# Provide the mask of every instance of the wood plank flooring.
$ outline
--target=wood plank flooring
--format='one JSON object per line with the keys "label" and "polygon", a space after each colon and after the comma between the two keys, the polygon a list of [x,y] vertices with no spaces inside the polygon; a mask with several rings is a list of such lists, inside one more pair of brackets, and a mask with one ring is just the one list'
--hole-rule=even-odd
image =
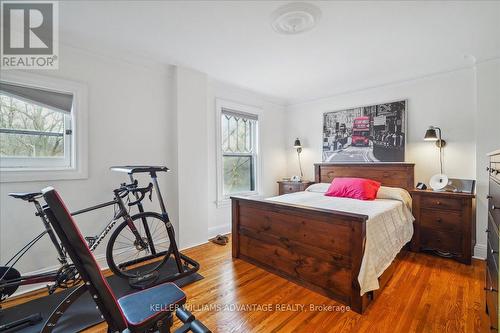
{"label": "wood plank flooring", "polygon": [[[188,304],[195,316],[215,332],[368,332],[372,333],[417,332],[459,333],[488,332],[487,319],[484,309],[483,277],[485,268],[484,261],[474,260],[470,267],[453,261],[424,254],[410,253],[404,258],[381,295],[362,316],[351,311],[338,311],[341,304],[285,280],[241,260],[231,259],[231,245],[221,246],[209,243],[184,251],[190,256],[199,261],[201,265],[200,273],[206,278],[183,288],[188,296]],[[89,333],[106,332],[106,324],[100,324],[86,331]],[[12,301],[11,305],[27,300],[31,295]],[[180,323],[176,322],[175,327],[179,327]]]}

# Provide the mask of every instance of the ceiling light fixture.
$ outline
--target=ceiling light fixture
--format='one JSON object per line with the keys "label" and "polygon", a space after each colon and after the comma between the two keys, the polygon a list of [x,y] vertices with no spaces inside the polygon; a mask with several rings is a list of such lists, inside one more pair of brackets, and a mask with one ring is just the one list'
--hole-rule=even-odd
{"label": "ceiling light fixture", "polygon": [[271,25],[276,32],[284,34],[298,34],[310,30],[316,26],[321,17],[321,10],[317,7],[309,3],[302,3],[299,2],[295,3],[291,3],[280,7],[271,14]]}

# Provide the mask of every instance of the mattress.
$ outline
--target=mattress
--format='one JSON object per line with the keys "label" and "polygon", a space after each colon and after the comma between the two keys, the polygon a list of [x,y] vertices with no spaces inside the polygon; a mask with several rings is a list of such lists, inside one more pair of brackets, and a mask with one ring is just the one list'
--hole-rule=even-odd
{"label": "mattress", "polygon": [[414,218],[411,212],[411,198],[405,190],[397,189],[396,193],[402,194],[386,196],[382,199],[377,199],[370,201],[325,196],[323,191],[311,191],[297,192],[269,198],[266,200],[285,203],[302,205],[312,207],[367,215],[366,228],[366,244],[358,279],[361,289],[361,295],[379,288],[378,278],[390,265],[405,244],[411,240],[413,233],[413,224]]}

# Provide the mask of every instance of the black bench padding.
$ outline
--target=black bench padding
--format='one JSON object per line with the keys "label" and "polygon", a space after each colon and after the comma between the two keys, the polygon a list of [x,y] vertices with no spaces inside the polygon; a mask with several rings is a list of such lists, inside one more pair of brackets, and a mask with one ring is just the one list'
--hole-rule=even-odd
{"label": "black bench padding", "polygon": [[165,283],[160,285],[153,287],[131,294],[122,297],[117,300],[130,327],[140,328],[144,323],[154,319],[155,317],[159,317],[166,312],[175,312],[175,306],[180,306],[184,304],[186,300],[186,294],[173,283]]}

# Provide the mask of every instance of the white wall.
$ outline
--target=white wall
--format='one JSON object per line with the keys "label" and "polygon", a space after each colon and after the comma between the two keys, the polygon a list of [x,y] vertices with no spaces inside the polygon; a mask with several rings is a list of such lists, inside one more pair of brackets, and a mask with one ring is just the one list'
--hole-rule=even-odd
{"label": "white wall", "polygon": [[[478,244],[484,246],[485,203],[483,199],[487,184],[484,171],[486,151],[499,148],[500,139],[495,127],[499,122],[500,108],[499,95],[500,65],[498,60],[477,65],[477,100],[475,96],[474,69],[466,69],[284,107],[281,101],[211,79],[204,74],[190,70],[136,60],[128,61],[92,54],[71,48],[62,47],[60,69],[43,74],[87,83],[89,91],[89,179],[45,182],[0,183],[0,262],[5,262],[18,248],[43,230],[40,222],[33,214],[31,206],[8,197],[7,193],[13,191],[32,191],[51,185],[58,189],[72,210],[110,199],[114,187],[124,180],[124,176],[108,171],[110,165],[139,163],[164,164],[173,170],[166,175],[160,175],[160,183],[165,195],[169,212],[182,248],[204,242],[209,236],[230,231],[230,206],[216,207],[216,162],[215,99],[219,98],[264,109],[260,121],[263,195],[269,196],[277,194],[276,179],[298,173],[296,154],[292,146],[293,140],[299,136],[304,146],[302,160],[306,178],[313,179],[313,163],[321,161],[323,112],[389,101],[404,98],[408,99],[408,126],[407,161],[416,162],[416,180],[428,183],[428,178],[439,171],[438,152],[434,145],[421,140],[429,124],[441,126],[448,144],[445,149],[445,173],[452,177],[478,178]],[[35,256],[25,258],[18,266],[21,271],[30,272],[56,265],[55,252],[46,238],[34,250]],[[83,233],[87,235],[95,234],[104,226],[112,211],[108,210],[78,218]],[[105,246],[101,246],[97,251],[98,256],[103,255]]]}
{"label": "white wall", "polygon": [[256,93],[210,79],[208,93],[208,121],[209,179],[209,212],[208,217],[209,237],[230,232],[231,224],[231,209],[229,205],[217,207],[216,148],[216,120],[216,99],[218,98],[249,106],[260,107],[263,111],[259,118],[259,123],[261,146],[260,156],[262,163],[262,195],[269,196],[277,194],[277,180],[286,175],[286,156],[284,152],[285,142],[285,112],[282,103]]}
{"label": "white wall", "polygon": [[485,231],[487,227],[487,202],[486,197],[488,190],[488,174],[486,170],[488,163],[487,153],[495,150],[500,149],[500,132],[499,128],[500,120],[500,59],[497,59],[483,63],[477,64],[476,68],[477,86],[477,101],[476,160],[477,168],[476,172],[477,186],[477,235],[478,243],[484,247],[480,251],[486,255],[486,236]]}
{"label": "white wall", "polygon": [[[466,69],[449,73],[424,78],[331,97],[307,103],[292,105],[287,108],[287,141],[290,147],[297,136],[301,139],[304,146],[302,159],[305,176],[312,180],[314,176],[313,164],[322,160],[322,116],[324,112],[403,99],[408,99],[408,119],[406,161],[416,163],[415,180],[427,183],[432,175],[439,172],[438,148],[432,143],[422,141],[428,125],[439,125],[443,131],[443,137],[447,142],[444,152],[444,172],[451,177],[474,178],[475,134],[475,117],[473,93],[473,73],[471,69]],[[297,156],[293,149],[288,150],[288,174],[298,174]]]}
{"label": "white wall", "polygon": [[176,81],[177,152],[178,196],[179,228],[177,232],[179,240],[179,247],[183,249],[204,243],[208,240],[208,180],[209,176],[208,165],[207,122],[208,117],[207,110],[207,78],[206,74],[182,67],[176,67],[175,73]]}
{"label": "white wall", "polygon": [[[119,60],[115,58],[100,56],[71,48],[61,47],[59,70],[46,71],[42,74],[85,83],[88,87],[88,110],[89,128],[88,157],[89,179],[39,182],[0,183],[0,262],[4,262],[22,246],[43,230],[40,220],[34,216],[34,209],[30,204],[8,197],[7,193],[17,191],[37,191],[48,185],[55,187],[59,191],[71,210],[75,210],[112,199],[113,189],[126,179],[125,175],[109,171],[110,166],[124,164],[161,164],[171,167],[176,165],[174,127],[172,107],[172,77],[167,66],[158,64]],[[22,259],[16,267],[25,273],[57,265],[56,254],[48,239],[44,239],[32,249],[31,254]],[[77,221],[84,235],[96,235],[106,224],[112,213],[112,209],[105,209],[98,212],[79,217]],[[177,221],[175,182],[175,172],[159,175],[160,184],[167,200],[167,205],[173,220]],[[100,256],[104,255],[106,243],[102,243],[96,253]]]}
{"label": "white wall", "polygon": [[[72,211],[111,199],[113,189],[126,179],[125,175],[109,172],[109,166],[124,164],[163,164],[172,169],[168,174],[159,174],[160,185],[167,203],[167,209],[175,228],[180,249],[206,242],[210,234],[230,231],[230,207],[216,208],[215,98],[221,98],[262,108],[263,112],[260,119],[261,139],[263,143],[261,154],[263,170],[262,185],[264,195],[274,195],[277,191],[276,181],[286,174],[286,157],[284,153],[284,108],[279,101],[274,101],[258,94],[208,79],[205,74],[188,69],[152,63],[142,59],[132,59],[120,60],[115,57],[102,56],[73,48],[61,47],[60,70],[35,73],[86,83],[88,87],[89,141],[89,179],[37,182],[0,183],[0,262],[4,262],[22,246],[43,230],[41,223],[33,214],[33,208],[27,203],[7,197],[8,192],[21,191],[36,191],[50,185],[58,189]],[[57,265],[55,250],[45,237],[33,248],[32,255],[24,258],[15,266],[24,273],[48,269]],[[111,216],[112,209],[105,209],[98,212],[82,215],[76,219],[84,235],[94,235],[101,231]],[[101,263],[105,264],[104,257],[106,242],[95,251]],[[150,204],[145,200],[147,206],[159,212],[158,204]]]}

